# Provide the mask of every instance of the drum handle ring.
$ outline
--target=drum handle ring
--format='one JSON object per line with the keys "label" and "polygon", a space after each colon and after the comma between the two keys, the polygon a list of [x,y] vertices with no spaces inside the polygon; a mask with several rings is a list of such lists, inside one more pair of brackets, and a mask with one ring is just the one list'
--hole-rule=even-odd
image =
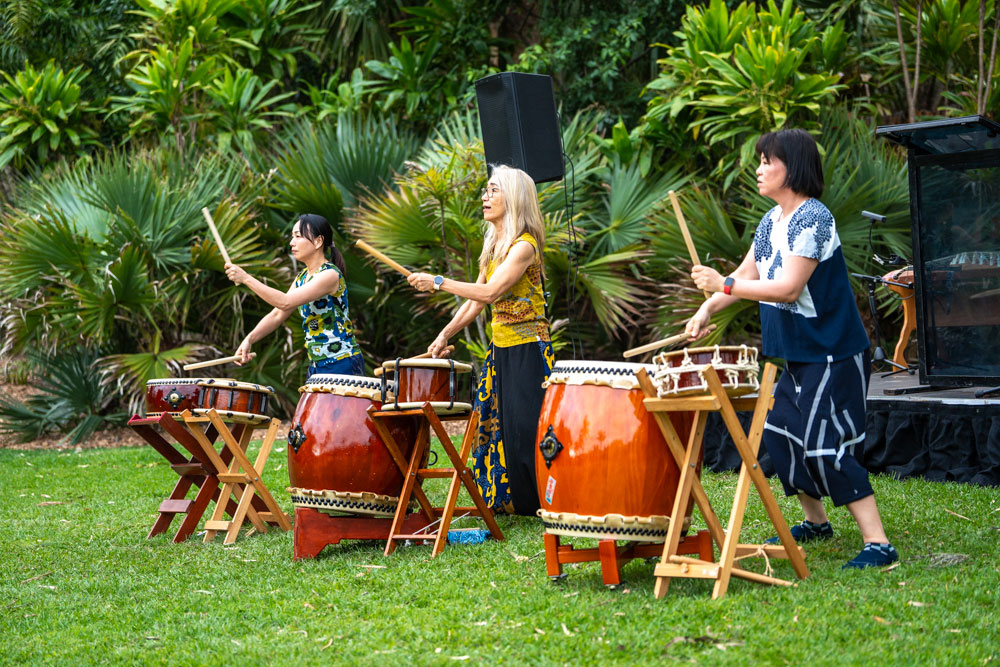
{"label": "drum handle ring", "polygon": [[545,435],[539,443],[538,447],[543,457],[547,468],[550,468],[552,462],[557,455],[563,450],[564,446],[555,435],[552,424],[550,424]]}
{"label": "drum handle ring", "polygon": [[299,447],[304,443],[306,436],[302,428],[302,424],[300,423],[288,432],[287,439],[289,446],[292,447],[293,451],[297,454]]}

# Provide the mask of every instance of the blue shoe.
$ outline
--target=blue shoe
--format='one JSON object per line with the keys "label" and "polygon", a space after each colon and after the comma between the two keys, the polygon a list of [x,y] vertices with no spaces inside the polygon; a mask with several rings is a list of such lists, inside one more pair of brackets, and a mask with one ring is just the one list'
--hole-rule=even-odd
{"label": "blue shoe", "polygon": [[868,542],[864,547],[860,553],[854,558],[843,566],[841,569],[863,569],[871,567],[882,567],[887,566],[897,561],[899,557],[898,553],[894,547],[888,543],[882,544]]}
{"label": "blue shoe", "polygon": [[[791,526],[789,530],[796,543],[803,543],[819,539],[828,539],[833,537],[833,530],[831,525],[828,521],[822,524],[817,524],[804,519],[800,524]],[[780,544],[780,539],[777,535],[765,540],[765,544]]]}

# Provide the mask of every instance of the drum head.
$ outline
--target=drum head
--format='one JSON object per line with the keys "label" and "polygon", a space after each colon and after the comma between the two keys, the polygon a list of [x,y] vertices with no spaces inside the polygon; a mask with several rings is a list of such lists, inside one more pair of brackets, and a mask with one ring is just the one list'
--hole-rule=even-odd
{"label": "drum head", "polygon": [[635,373],[644,368],[651,376],[654,370],[654,366],[649,364],[609,361],[566,360],[556,362],[550,375],[545,385],[554,384],[570,384],[577,385],[588,384],[603,385],[626,389],[639,389]]}
{"label": "drum head", "polygon": [[[363,396],[371,398],[381,398],[382,379],[363,376],[342,375],[334,374],[314,374],[299,389],[299,393],[331,393],[348,396]],[[392,396],[395,391],[395,381],[387,381],[388,396]]]}
{"label": "drum head", "polygon": [[[452,362],[450,359],[427,359],[402,359],[399,363],[400,367],[407,368],[419,368],[437,370],[450,370],[453,365],[456,372],[461,373],[470,373],[473,367],[469,364],[457,361]],[[396,366],[396,360],[389,360],[382,363],[382,368],[388,370],[394,370]]]}

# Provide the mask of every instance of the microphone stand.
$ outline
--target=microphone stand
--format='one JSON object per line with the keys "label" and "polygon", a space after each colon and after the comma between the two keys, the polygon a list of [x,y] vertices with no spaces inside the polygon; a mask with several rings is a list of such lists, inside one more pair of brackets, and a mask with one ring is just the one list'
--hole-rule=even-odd
{"label": "microphone stand", "polygon": [[904,371],[912,375],[913,369],[896,363],[887,357],[883,348],[875,294],[876,287],[880,284],[893,285],[904,287],[910,287],[910,285],[886,280],[881,277],[855,273],[851,273],[851,276],[864,280],[868,283],[868,299],[874,327],[876,340],[876,346],[872,356],[872,362],[884,362],[897,369],[881,377],[885,377]]}

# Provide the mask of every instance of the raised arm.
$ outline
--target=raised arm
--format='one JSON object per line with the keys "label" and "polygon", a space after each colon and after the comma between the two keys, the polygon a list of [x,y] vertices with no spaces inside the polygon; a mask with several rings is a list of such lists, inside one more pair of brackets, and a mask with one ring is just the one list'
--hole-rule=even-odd
{"label": "raised arm", "polygon": [[[488,281],[482,281],[483,275],[475,284],[445,278],[440,289],[464,298],[480,303],[479,312],[485,304],[492,304],[508,292],[535,260],[535,247],[526,241],[518,241],[511,248],[503,262],[497,267]],[[425,273],[413,273],[407,279],[410,285],[421,291],[432,291],[434,287],[432,275]]]}
{"label": "raised arm", "polygon": [[313,279],[299,287],[291,286],[286,293],[264,284],[237,265],[225,264],[227,276],[235,283],[245,285],[266,302],[278,310],[286,312],[285,318],[296,308],[327,295],[335,293],[339,287],[340,276],[336,270],[328,270],[322,271],[315,275]]}

